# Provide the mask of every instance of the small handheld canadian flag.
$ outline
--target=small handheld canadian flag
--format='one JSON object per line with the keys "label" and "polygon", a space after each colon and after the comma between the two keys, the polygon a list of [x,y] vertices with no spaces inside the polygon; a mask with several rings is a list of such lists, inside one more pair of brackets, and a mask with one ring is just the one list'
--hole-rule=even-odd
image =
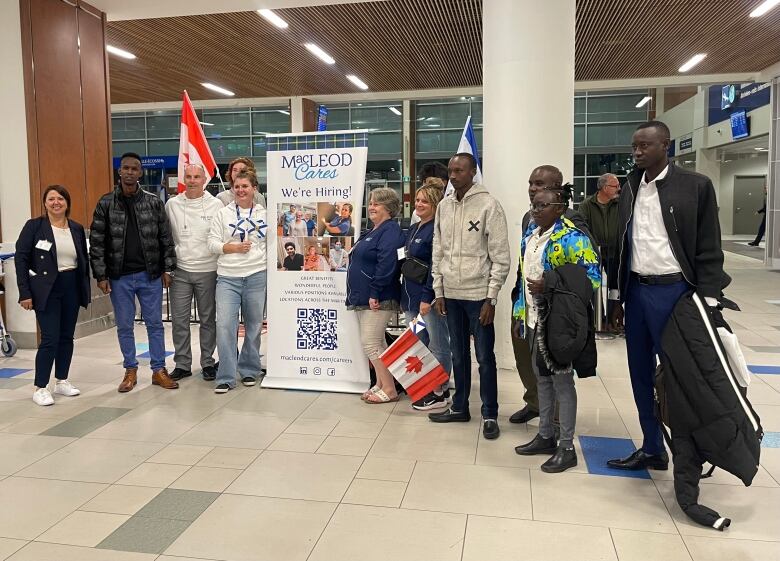
{"label": "small handheld canadian flag", "polygon": [[437,389],[449,379],[448,374],[411,328],[407,328],[399,338],[385,350],[380,359],[394,377],[406,390],[413,403],[429,393]]}

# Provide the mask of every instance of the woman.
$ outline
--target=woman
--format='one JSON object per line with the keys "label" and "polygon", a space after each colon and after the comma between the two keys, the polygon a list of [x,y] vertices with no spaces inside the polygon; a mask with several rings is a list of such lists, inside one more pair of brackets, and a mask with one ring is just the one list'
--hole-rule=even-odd
{"label": "woman", "polygon": [[[208,240],[210,250],[218,255],[216,296],[217,308],[217,345],[220,361],[215,386],[215,393],[222,394],[235,388],[237,374],[244,386],[254,386],[261,370],[260,353],[260,342],[266,294],[266,211],[261,205],[253,203],[258,182],[255,173],[247,171],[234,175],[233,188],[236,200],[222,209],[212,220]],[[245,326],[245,339],[236,363],[237,334],[239,322],[239,309],[242,313]]]}
{"label": "woman", "polygon": [[306,271],[323,271],[328,270],[325,258],[317,253],[317,248],[312,244],[307,250],[307,255],[305,256],[303,269]]}
{"label": "woman", "polygon": [[[449,333],[445,317],[440,315],[433,306],[435,298],[432,286],[431,266],[433,246],[434,220],[437,206],[443,196],[442,189],[438,187],[441,182],[438,178],[429,178],[439,184],[425,186],[417,191],[415,201],[415,213],[421,220],[409,228],[404,251],[406,259],[401,269],[402,281],[401,306],[405,313],[406,324],[410,323],[420,314],[423,318],[426,328],[417,335],[449,374],[452,369],[452,360],[449,342]],[[448,406],[450,402],[448,382],[435,391],[412,403],[414,409],[424,411]]]}
{"label": "woman", "polygon": [[377,375],[377,383],[361,397],[366,403],[374,404],[398,401],[393,376],[378,358],[387,346],[385,339],[385,329],[388,322],[399,308],[400,295],[398,249],[404,245],[404,238],[400,228],[394,219],[399,213],[401,206],[400,199],[394,190],[389,188],[378,188],[371,192],[367,215],[375,227],[360,238],[351,251],[347,275],[347,309],[356,311],[358,320],[362,346],[367,357],[373,365]]}
{"label": "woman", "polygon": [[314,220],[310,211],[306,211],[304,215],[304,219],[307,225],[307,235],[310,237],[315,235],[314,231],[315,231],[317,224],[315,220]]}
{"label": "woman", "polygon": [[325,226],[325,235],[344,236],[352,235],[351,218],[353,207],[351,203],[343,203],[340,208],[337,208],[335,215],[329,223],[323,216],[322,220]]}
{"label": "woman", "polygon": [[[232,188],[233,180],[239,173],[249,171],[256,174],[256,170],[254,162],[249,158],[243,157],[239,157],[230,162],[227,169],[225,178],[228,183],[228,189],[218,194],[217,197],[225,206],[234,201],[235,195]],[[265,198],[257,189],[254,196],[254,203],[261,205],[264,209],[266,206]]]}
{"label": "woman", "polygon": [[42,334],[36,357],[33,401],[40,406],[54,405],[54,400],[48,386],[53,364],[56,381],[54,395],[77,396],[81,392],[71,384],[68,377],[73,351],[73,341],[79,306],[86,308],[91,301],[88,258],[84,227],[69,219],[71,199],[67,189],[59,184],[46,187],[43,197],[45,212],[43,216],[28,220],[21,232],[16,245],[15,263],[20,305],[26,310],[34,310]]}
{"label": "woman", "polygon": [[[523,328],[532,354],[531,364],[537,378],[540,414],[539,431],[532,441],[514,448],[519,455],[553,454],[541,467],[542,471],[553,473],[561,472],[577,465],[577,455],[573,445],[577,405],[577,397],[574,382],[574,372],[572,368],[554,374],[546,368],[540,368],[538,358],[540,351],[537,331],[541,298],[545,287],[544,273],[569,263],[583,267],[594,289],[599,289],[601,278],[598,257],[587,235],[576,228],[572,222],[563,217],[571,195],[570,186],[564,185],[562,189],[537,191],[532,200],[531,220],[521,245],[521,278],[518,284],[518,297],[514,304],[513,316],[517,321],[514,325],[513,336],[521,339]],[[560,441],[556,442],[553,425],[553,419],[556,400],[559,405]]]}
{"label": "woman", "polygon": [[290,225],[289,231],[289,235],[295,237],[305,237],[308,235],[308,231],[307,222],[303,218],[303,213],[301,210],[297,210],[295,214],[295,219]]}

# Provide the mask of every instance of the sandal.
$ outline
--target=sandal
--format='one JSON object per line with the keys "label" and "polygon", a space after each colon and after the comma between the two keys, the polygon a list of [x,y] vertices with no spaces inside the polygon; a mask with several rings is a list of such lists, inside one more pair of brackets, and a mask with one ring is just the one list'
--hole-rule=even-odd
{"label": "sandal", "polygon": [[395,397],[391,398],[381,389],[379,389],[370,396],[365,400],[365,403],[370,404],[380,404],[396,402],[398,401],[400,396],[396,395]]}
{"label": "sandal", "polygon": [[372,395],[377,391],[381,389],[380,387],[375,385],[361,395],[361,400],[366,401],[370,395]]}

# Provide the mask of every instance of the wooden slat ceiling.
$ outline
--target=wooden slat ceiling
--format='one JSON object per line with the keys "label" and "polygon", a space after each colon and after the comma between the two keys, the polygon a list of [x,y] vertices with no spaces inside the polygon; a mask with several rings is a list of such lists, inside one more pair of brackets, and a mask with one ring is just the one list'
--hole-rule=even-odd
{"label": "wooden slat ceiling", "polygon": [[[193,99],[209,99],[221,97],[201,87],[199,82],[211,82],[235,91],[237,97],[265,97],[358,92],[344,74],[357,74],[374,92],[474,86],[482,84],[482,0],[390,0],[374,2],[276,10],[290,27],[280,31],[254,12],[248,12],[109,22],[107,34],[108,43],[133,52],[138,58],[132,62],[110,56],[111,103],[166,101],[179,100],[186,87]],[[753,20],[747,15],[761,0],[577,0],[576,80],[602,80],[675,75],[679,66],[697,52],[709,54],[691,73],[706,74],[758,71],[780,61],[780,8]],[[316,43],[337,60],[335,65],[325,65],[303,47],[306,42]],[[518,22],[519,34],[528,22]],[[556,40],[555,30],[551,30],[550,41]]]}

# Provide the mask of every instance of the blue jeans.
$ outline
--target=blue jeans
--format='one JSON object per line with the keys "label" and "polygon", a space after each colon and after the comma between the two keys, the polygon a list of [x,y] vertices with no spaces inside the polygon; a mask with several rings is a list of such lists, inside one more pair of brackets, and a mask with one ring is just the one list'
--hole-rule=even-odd
{"label": "blue jeans", "polygon": [[479,316],[484,300],[474,301],[460,300],[445,298],[446,318],[449,331],[455,387],[452,409],[458,412],[468,412],[471,381],[470,335],[473,335],[480,379],[480,394],[482,402],[482,417],[486,419],[497,419],[498,412],[497,391],[497,370],[494,350],[495,340],[494,323],[483,327],[479,321]]}
{"label": "blue jeans", "polygon": [[134,322],[136,310],[136,297],[140,305],[142,317],[146,327],[149,344],[150,365],[153,372],[165,367],[165,349],[164,332],[162,320],[162,282],[160,277],[153,279],[146,271],[121,276],[120,278],[110,280],[111,291],[110,296],[114,310],[117,331],[120,348],[123,355],[123,367],[128,368],[137,368],[136,349],[134,335]]}
{"label": "blue jeans", "polygon": [[[448,374],[452,374],[452,355],[450,349],[450,340],[449,331],[447,325],[446,317],[442,316],[432,307],[429,313],[422,317],[426,325],[426,329],[418,333],[418,337],[427,347]],[[407,325],[419,314],[406,310],[405,317]],[[442,391],[448,388],[450,382],[445,382],[440,389]]]}
{"label": "blue jeans", "polygon": [[654,455],[661,454],[664,450],[662,432],[655,414],[654,381],[656,366],[656,357],[661,351],[661,340],[664,329],[679,298],[691,288],[685,281],[667,285],[641,285],[632,273],[628,286],[625,302],[625,331],[629,371],[635,401],[643,434],[642,450],[648,454]]}
{"label": "blue jeans", "polygon": [[[236,385],[236,375],[242,379],[246,377],[256,379],[261,371],[260,350],[261,334],[266,296],[267,271],[261,271],[246,277],[234,277],[218,276],[216,285],[217,347],[220,361],[215,385],[226,384],[233,389]],[[237,334],[239,323],[239,309],[243,315],[245,330],[245,336],[238,360],[236,360]]]}

